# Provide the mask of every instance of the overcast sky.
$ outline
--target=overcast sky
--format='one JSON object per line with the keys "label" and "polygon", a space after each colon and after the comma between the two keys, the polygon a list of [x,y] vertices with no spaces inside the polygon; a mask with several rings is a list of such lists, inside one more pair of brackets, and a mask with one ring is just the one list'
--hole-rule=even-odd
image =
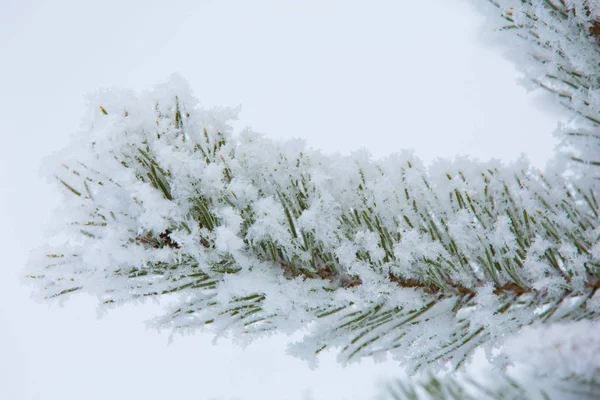
{"label": "overcast sky", "polygon": [[226,340],[213,347],[210,335],[178,337],[168,346],[168,333],[145,329],[143,321],[156,314],[157,306],[128,306],[97,320],[93,298],[75,296],[62,308],[29,301],[29,288],[21,285],[22,270],[30,249],[43,243],[43,227],[58,200],[54,187],[38,177],[41,158],[63,147],[76,128],[85,109],[84,94],[109,86],[143,89],[166,80],[172,72],[186,78],[204,106],[242,106],[237,129],[248,125],[272,138],[302,137],[312,146],[328,152],[348,153],[364,146],[377,157],[411,147],[425,161],[462,154],[484,159],[513,160],[524,152],[541,168],[551,155],[554,142],[551,135],[558,118],[555,110],[542,110],[534,95],[517,86],[515,69],[501,57],[501,50],[483,47],[478,38],[484,22],[463,0],[375,1],[330,0],[220,1],[54,1],[0,0],[0,202],[1,249],[5,256],[0,277],[0,399],[72,400],[79,399],[307,399],[363,399],[374,395],[376,378],[396,375],[401,367],[391,362],[376,365],[370,360],[343,370],[331,354],[326,354],[320,368],[312,372],[303,362],[285,355],[285,339],[278,337],[255,344],[244,350]]}

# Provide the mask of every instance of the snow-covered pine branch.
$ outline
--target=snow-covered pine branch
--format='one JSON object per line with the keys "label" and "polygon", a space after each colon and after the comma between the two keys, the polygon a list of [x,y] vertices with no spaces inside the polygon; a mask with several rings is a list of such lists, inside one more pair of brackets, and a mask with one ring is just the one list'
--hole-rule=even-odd
{"label": "snow-covered pine branch", "polygon": [[550,399],[569,400],[597,399],[600,392],[598,387],[584,382],[561,381],[548,377],[540,377],[533,373],[525,373],[521,372],[518,380],[498,371],[486,371],[485,375],[469,373],[465,374],[462,371],[456,374],[441,376],[426,373],[422,376],[396,380],[385,385],[378,399],[383,400],[546,400]]}
{"label": "snow-covered pine branch", "polygon": [[509,57],[524,76],[522,83],[529,89],[540,89],[552,95],[560,105],[569,110],[570,120],[560,125],[555,133],[560,142],[556,169],[568,168],[581,185],[590,184],[600,178],[600,78],[599,72],[600,60],[600,3],[596,0],[471,0],[488,18],[488,28],[496,28],[496,32],[490,36],[493,42],[503,43]]}
{"label": "snow-covered pine branch", "polygon": [[600,307],[597,292],[600,277],[599,206],[596,191],[598,123],[598,48],[591,33],[598,10],[586,2],[564,3],[556,11],[550,1],[518,2],[518,8],[506,9],[507,2],[497,2],[505,21],[515,24],[504,32],[532,44],[519,49],[529,55],[526,74],[554,94],[577,116],[563,131],[571,159],[587,168],[578,170],[578,180],[551,173],[546,176],[522,160],[508,166],[466,160],[440,162],[426,169],[415,156],[406,152],[374,162],[365,152],[346,157],[324,155],[297,142],[278,143],[247,130],[234,136],[228,123],[236,115],[233,109],[199,109],[187,86],[177,78],[141,96],[128,92],[105,93],[96,98],[86,127],[59,156],[54,174],[65,194],[61,213],[57,213],[56,240],[33,256],[28,270],[41,298],[63,298],[76,291],[93,294],[105,308],[150,297],[169,297],[170,309],[153,323],[179,331],[206,329],[244,341],[274,332],[293,332],[309,327],[305,339],[291,347],[294,353],[309,359],[326,347],[338,347],[342,361],[390,353],[411,370],[430,364],[450,363],[458,368],[477,347],[496,348],[524,325],[597,318]]}
{"label": "snow-covered pine branch", "polygon": [[292,332],[312,324],[311,331],[295,351],[306,358],[327,347],[340,347],[343,360],[390,351],[414,368],[430,363],[452,361],[457,367],[479,345],[495,343],[533,321],[590,318],[597,310],[588,305],[598,286],[598,202],[594,192],[571,187],[559,177],[546,177],[523,161],[507,166],[463,160],[452,163],[439,162],[427,171],[412,154],[400,154],[375,162],[364,152],[348,157],[323,155],[297,142],[278,143],[247,131],[233,137],[226,122],[234,115],[230,110],[202,110],[197,107],[185,86],[173,81],[141,97],[121,94],[103,100],[88,128],[59,158],[63,163],[55,173],[66,195],[59,233],[69,235],[66,244],[42,250],[29,273],[39,282],[42,296],[52,299],[75,291],[91,292],[107,307],[146,297],[178,293],[173,307],[155,323],[179,330],[210,329],[219,335],[250,338],[272,331]]}
{"label": "snow-covered pine branch", "polygon": [[437,377],[431,374],[408,380],[398,380],[388,384],[380,398],[387,400],[485,400],[489,399],[500,400],[504,399],[517,400],[531,400],[543,396],[547,392],[542,390],[522,387],[517,382],[499,374],[491,374],[496,380],[483,382],[479,382],[464,376],[457,377]]}

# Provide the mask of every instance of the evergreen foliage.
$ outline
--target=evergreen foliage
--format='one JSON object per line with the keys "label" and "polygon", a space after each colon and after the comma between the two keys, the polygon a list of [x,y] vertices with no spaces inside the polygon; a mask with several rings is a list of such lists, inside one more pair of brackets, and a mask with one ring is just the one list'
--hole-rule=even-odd
{"label": "evergreen foliage", "polygon": [[[234,136],[228,123],[236,115],[233,109],[202,110],[178,77],[146,94],[110,93],[99,101],[87,127],[58,158],[62,165],[53,173],[66,195],[55,240],[32,257],[28,273],[43,299],[61,299],[76,291],[96,295],[103,309],[152,297],[170,298],[170,308],[152,324],[180,331],[204,329],[245,341],[273,332],[292,332],[309,327],[305,338],[291,347],[294,353],[309,360],[325,348],[338,347],[341,361],[390,354],[411,372],[430,365],[460,367],[476,349],[484,347],[498,366],[503,367],[511,360],[498,351],[506,339],[528,325],[539,326],[568,321],[597,320],[600,282],[599,206],[597,188],[600,111],[600,48],[597,42],[600,7],[591,1],[540,1],[492,1],[503,24],[500,33],[527,45],[513,46],[527,77],[556,97],[575,117],[561,128],[563,156],[570,164],[555,163],[555,168],[543,174],[523,160],[507,166],[464,159],[425,167],[412,154],[404,153],[374,162],[366,152],[346,157],[324,155],[297,142],[278,143],[247,130]],[[401,390],[406,398],[420,398],[407,387]],[[455,381],[447,381],[445,390],[461,387]],[[450,392],[438,392],[432,398],[448,398]],[[443,385],[434,378],[424,388]],[[590,382],[599,375],[581,374]]]}
{"label": "evergreen foliage", "polygon": [[572,179],[581,179],[588,183],[596,182],[600,175],[600,169],[588,166],[600,166],[598,127],[600,123],[600,84],[598,69],[600,62],[600,2],[593,0],[471,0],[489,16],[488,21],[496,28],[495,39],[506,45],[509,56],[526,78],[522,81],[527,88],[545,90],[562,106],[569,111],[570,121],[561,124],[556,134],[560,141],[560,158],[568,163],[560,163],[558,168],[567,168],[576,175]]}
{"label": "evergreen foliage", "polygon": [[[431,374],[406,380],[399,380],[388,384],[384,394],[379,398],[387,400],[523,400],[538,399],[542,400],[555,399],[565,400],[586,399],[596,399],[599,392],[599,386],[583,382],[561,382],[546,378],[531,380],[526,380],[527,386],[510,377],[498,372],[488,372],[484,378],[475,379],[467,375],[437,377]],[[523,382],[522,376],[519,381]]]}

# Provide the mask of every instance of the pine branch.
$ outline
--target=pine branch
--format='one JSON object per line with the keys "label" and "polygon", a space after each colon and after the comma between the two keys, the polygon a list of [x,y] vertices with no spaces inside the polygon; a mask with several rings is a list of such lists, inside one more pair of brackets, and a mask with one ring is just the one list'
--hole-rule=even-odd
{"label": "pine branch", "polygon": [[[527,400],[535,398],[516,382],[505,376],[497,376],[492,389],[488,383],[482,384],[468,378],[460,379],[449,377],[438,378],[432,375],[430,375],[424,379],[412,379],[408,381],[401,380],[388,384],[386,393],[381,399],[398,400],[499,400],[505,399],[518,400]],[[551,399],[548,395],[539,398]]]}
{"label": "pine branch", "polygon": [[152,297],[171,299],[172,308],[153,325],[171,327],[176,331],[203,329],[248,340],[273,332],[292,332],[309,327],[306,338],[292,350],[309,359],[327,347],[339,347],[341,361],[390,353],[413,371],[431,364],[450,364],[458,369],[478,347],[496,348],[523,326],[597,318],[600,272],[599,215],[596,174],[598,148],[600,56],[596,39],[598,8],[589,2],[517,2],[518,7],[505,7],[509,2],[497,1],[507,32],[528,44],[519,50],[530,55],[526,75],[555,96],[577,116],[564,131],[563,147],[568,148],[570,161],[587,166],[573,181],[551,173],[543,174],[522,161],[509,166],[461,160],[454,163],[442,162],[427,170],[413,155],[405,153],[376,162],[362,152],[350,157],[325,156],[296,143],[277,143],[248,131],[233,137],[228,122],[236,113],[226,109],[206,111],[197,107],[187,88],[176,80],[140,98],[125,93],[101,103],[88,130],[62,154],[62,166],[54,174],[65,195],[63,215],[59,216],[60,234],[69,237],[64,244],[43,249],[31,260],[29,274],[44,299],[63,298],[77,292],[93,294],[104,308]]}
{"label": "pine branch", "polygon": [[600,78],[598,66],[600,65],[600,8],[597,1],[583,0],[571,1],[555,0],[527,1],[505,0],[487,0],[494,6],[493,10],[486,11],[491,21],[501,16],[501,21],[497,22],[498,36],[504,38],[509,44],[510,57],[522,72],[528,82],[527,87],[540,89],[548,93],[570,113],[572,119],[560,127],[556,133],[560,140],[560,151],[570,170],[577,171],[582,183],[596,181],[600,176],[600,171],[597,167],[600,163]]}
{"label": "pine branch", "polygon": [[427,374],[423,377],[397,380],[388,383],[384,392],[378,399],[383,400],[552,400],[588,400],[597,399],[600,394],[600,387],[583,382],[573,381],[558,381],[550,379],[544,379],[533,384],[526,377],[520,376],[519,382],[507,374],[499,372],[487,372],[482,378],[474,379],[466,375],[437,377],[432,374]]}
{"label": "pine branch", "polygon": [[428,364],[450,362],[458,368],[479,345],[494,345],[524,325],[567,319],[596,318],[597,312],[587,307],[599,286],[600,275],[597,245],[599,208],[595,193],[574,187],[558,177],[547,177],[523,162],[507,167],[464,160],[426,170],[415,157],[405,154],[374,163],[365,153],[350,157],[327,157],[298,145],[276,143],[249,132],[232,138],[224,116],[190,107],[172,93],[153,106],[145,99],[133,99],[125,105],[104,105],[86,139],[68,151],[73,157],[55,174],[66,195],[65,203],[70,243],[44,251],[46,261],[34,260],[31,273],[46,298],[62,297],[76,291],[94,294],[106,306],[176,293],[175,306],[154,324],[178,330],[210,329],[217,333],[252,338],[274,331],[294,331],[311,324],[311,333],[294,349],[306,358],[328,347],[340,347],[343,361],[390,352],[416,369]]}

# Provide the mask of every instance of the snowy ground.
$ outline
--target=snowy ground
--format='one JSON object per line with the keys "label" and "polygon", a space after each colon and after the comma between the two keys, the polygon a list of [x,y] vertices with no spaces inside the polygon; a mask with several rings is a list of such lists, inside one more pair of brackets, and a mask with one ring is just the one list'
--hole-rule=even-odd
{"label": "snowy ground", "polygon": [[303,362],[285,355],[285,338],[277,337],[242,349],[224,340],[214,347],[209,336],[176,337],[170,346],[167,333],[146,329],[143,321],[156,313],[156,305],[128,306],[97,320],[93,299],[76,296],[61,309],[29,301],[29,288],[21,285],[21,270],[30,249],[42,243],[44,225],[58,199],[53,187],[37,177],[40,159],[63,146],[86,110],[83,95],[106,85],[142,89],[162,81],[175,71],[188,80],[203,105],[242,106],[238,128],[248,125],[274,138],[302,137],[315,148],[346,153],[365,146],[377,157],[405,148],[413,148],[425,161],[467,153],[481,158],[516,159],[524,151],[537,166],[542,166],[551,154],[553,143],[551,134],[558,116],[540,110],[534,97],[516,85],[514,68],[500,57],[498,49],[487,49],[477,40],[483,20],[461,0],[423,0],[418,2],[302,1],[239,1],[155,2],[0,1],[0,139],[0,227],[4,271],[0,279],[0,399],[158,399],[169,398],[220,399],[366,399],[375,395],[377,379],[399,375],[400,367],[392,362],[374,364],[371,360],[343,369],[331,354],[324,355],[320,368],[312,372]]}

